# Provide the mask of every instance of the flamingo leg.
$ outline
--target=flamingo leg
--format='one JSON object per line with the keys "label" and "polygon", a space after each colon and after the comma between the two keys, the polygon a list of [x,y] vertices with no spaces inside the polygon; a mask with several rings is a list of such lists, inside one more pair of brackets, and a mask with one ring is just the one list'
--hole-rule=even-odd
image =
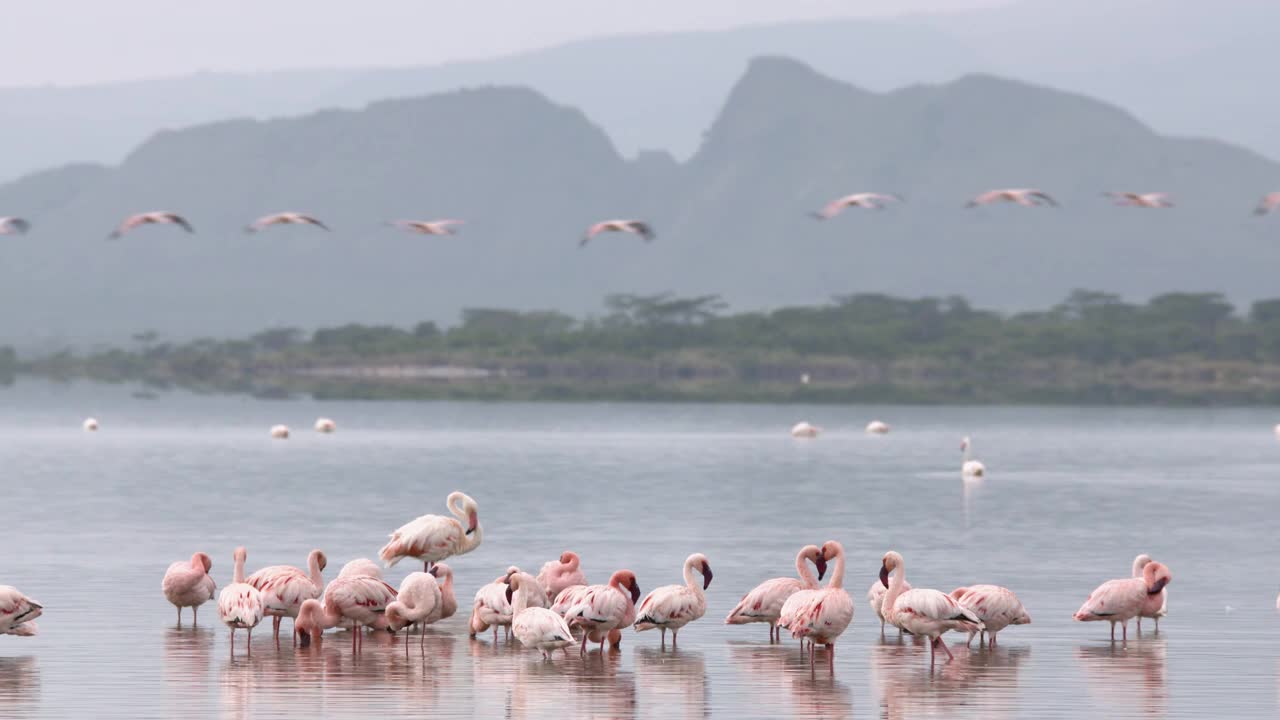
{"label": "flamingo leg", "polygon": [[829,669],[832,674],[834,673],[834,660],[835,648],[834,643],[828,643],[826,646],[828,652],[829,664]]}
{"label": "flamingo leg", "polygon": [[1158,635],[1159,629],[1159,617],[1155,617],[1154,620],[1155,627],[1155,631]]}
{"label": "flamingo leg", "polygon": [[814,667],[814,661],[816,653],[813,645],[811,644],[809,652],[810,668],[812,674]]}
{"label": "flamingo leg", "polygon": [[948,657],[948,661],[954,660],[954,657],[947,645],[940,635],[934,642],[943,649],[946,653]]}
{"label": "flamingo leg", "polygon": [[661,645],[665,647],[665,640],[666,630],[665,626],[660,628],[661,636]]}
{"label": "flamingo leg", "polygon": [[1139,634],[1141,633],[1141,622],[1142,618],[1143,617],[1139,616],[1136,619],[1136,629]]}
{"label": "flamingo leg", "polygon": [[252,627],[247,629],[247,638],[246,646],[247,656],[251,658]]}
{"label": "flamingo leg", "polygon": [[672,648],[675,649],[677,644],[678,628],[672,628]]}
{"label": "flamingo leg", "polygon": [[1111,641],[1114,642],[1115,640],[1114,632],[1115,622],[1111,620],[1110,624],[1111,632]]}
{"label": "flamingo leg", "polygon": [[994,648],[996,644],[996,633],[991,633],[989,637],[988,644],[988,648]]}
{"label": "flamingo leg", "polygon": [[580,652],[581,657],[586,657],[586,648],[588,637],[588,633],[584,630]]}
{"label": "flamingo leg", "polygon": [[1122,627],[1122,642],[1127,643],[1127,621],[1121,623]]}
{"label": "flamingo leg", "polygon": [[[198,606],[193,606],[193,627],[197,626],[198,610]],[[179,620],[180,618],[180,609],[179,611]]]}
{"label": "flamingo leg", "polygon": [[235,629],[233,626],[230,633],[230,654],[233,659],[234,657],[234,641]]}
{"label": "flamingo leg", "polygon": [[930,661],[931,667],[935,664],[936,646],[936,641],[932,641],[930,644]]}

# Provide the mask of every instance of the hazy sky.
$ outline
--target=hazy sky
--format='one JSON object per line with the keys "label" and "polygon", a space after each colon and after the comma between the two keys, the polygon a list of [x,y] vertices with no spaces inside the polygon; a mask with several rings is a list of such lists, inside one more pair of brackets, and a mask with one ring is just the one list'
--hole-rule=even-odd
{"label": "hazy sky", "polygon": [[267,70],[284,68],[420,64],[490,56],[594,35],[715,28],[770,21],[945,11],[1004,4],[1009,0],[648,0],[639,3],[614,0],[288,0],[219,0],[214,2],[171,0],[43,0],[6,3],[5,63],[0,66],[0,85],[73,84],[180,74],[201,70]]}

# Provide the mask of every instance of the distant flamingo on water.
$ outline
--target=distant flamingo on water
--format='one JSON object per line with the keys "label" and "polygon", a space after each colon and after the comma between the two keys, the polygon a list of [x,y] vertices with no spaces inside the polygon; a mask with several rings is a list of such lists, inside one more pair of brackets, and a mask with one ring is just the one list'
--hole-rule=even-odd
{"label": "distant flamingo on water", "polygon": [[883,602],[885,618],[890,623],[911,634],[928,638],[930,642],[930,662],[934,664],[937,648],[941,647],[951,661],[955,659],[941,636],[951,630],[968,632],[972,629],[983,630],[984,626],[979,617],[959,604],[954,598],[938,590],[915,588],[906,591],[905,563],[901,555],[893,550],[883,555],[880,579],[887,589]]}
{"label": "distant flamingo on water", "polygon": [[871,192],[861,192],[848,195],[834,200],[825,205],[821,210],[811,213],[817,220],[829,220],[839,215],[848,208],[863,208],[877,210],[883,210],[887,203],[904,201],[899,195]]}
{"label": "distant flamingo on water", "polygon": [[425,235],[454,235],[458,232],[455,228],[466,223],[462,220],[454,219],[443,219],[433,221],[411,220],[401,220],[393,221],[389,224],[395,227],[412,232]]}
{"label": "distant flamingo on water", "polygon": [[[697,552],[686,559],[683,566],[684,585],[671,585],[658,587],[651,591],[637,609],[637,615],[634,626],[638,633],[655,628],[660,628],[663,644],[668,628],[672,633],[673,649],[676,645],[679,630],[688,624],[702,617],[706,611],[706,600],[705,591],[712,582],[713,574],[706,556]],[[701,573],[701,580],[695,577],[694,572]]]}
{"label": "distant flamingo on water", "polygon": [[[442,612],[442,593],[435,577],[427,573],[415,572],[409,574],[402,582],[397,592],[397,599],[387,605],[385,612],[388,630],[394,634],[404,627],[411,627],[421,624],[423,628],[419,647],[425,647],[425,625],[433,623],[440,619]],[[406,653],[408,648],[408,641],[406,640]]]}
{"label": "distant flamingo on water", "polygon": [[558,560],[549,561],[543,565],[536,579],[539,585],[547,591],[548,599],[553,600],[566,588],[574,586],[586,586],[587,582],[585,575],[580,568],[580,558],[577,553],[570,551],[564,551]]}
{"label": "distant flamingo on water", "polygon": [[[825,574],[826,564],[819,547],[810,544],[801,549],[794,560],[798,577],[779,577],[764,581],[746,594],[725,620],[725,624],[769,623],[770,642],[781,641],[781,633],[777,626],[783,606],[789,598],[799,591],[807,589],[814,590],[820,587],[819,582]],[[818,573],[816,579],[808,565],[811,561],[817,567]]]}
{"label": "distant flamingo on water", "polygon": [[11,216],[0,217],[0,235],[13,234],[25,234],[30,230],[31,224],[23,218]]}
{"label": "distant flamingo on water", "polygon": [[[1158,604],[1153,598],[1149,598],[1142,611],[1136,619],[1137,623],[1137,629],[1141,632],[1141,622],[1144,617],[1152,618],[1155,624],[1156,633],[1158,632],[1160,618],[1167,615],[1167,588],[1162,588],[1158,596]],[[1152,561],[1150,556],[1144,553],[1135,557],[1132,567],[1131,577],[1142,577],[1144,567]]]}
{"label": "distant flamingo on water", "polygon": [[304,213],[294,212],[281,212],[262,216],[244,228],[246,233],[255,233],[273,225],[298,224],[309,224],[327,231],[330,229],[322,222],[313,216]]}
{"label": "distant flamingo on water", "polygon": [[472,498],[461,492],[455,491],[448,496],[446,504],[454,518],[428,514],[419,517],[407,523],[392,533],[389,541],[379,552],[380,559],[390,568],[404,558],[414,558],[424,562],[424,570],[429,571],[431,563],[440,561],[452,556],[465,554],[477,548],[482,543],[483,531],[478,520],[478,506]]}
{"label": "distant flamingo on water", "polygon": [[1174,207],[1167,193],[1159,192],[1146,193],[1126,192],[1107,192],[1103,194],[1115,200],[1117,205],[1122,206],[1144,208],[1169,208]]}
{"label": "distant flamingo on water", "polygon": [[962,440],[960,448],[962,452],[962,475],[966,477],[985,477],[986,471],[985,465],[982,462],[972,458],[972,443],[969,437],[965,436]]}
{"label": "distant flamingo on water", "polygon": [[845,565],[845,551],[839,542],[833,540],[825,542],[821,549],[821,556],[824,561],[835,561],[831,576],[826,587],[803,595],[799,606],[788,620],[787,627],[794,637],[810,642],[810,669],[814,664],[817,644],[823,644],[827,648],[830,671],[834,672],[835,641],[847,628],[854,616],[854,608],[851,597],[843,588]]}
{"label": "distant flamingo on water", "polygon": [[38,635],[38,627],[34,620],[42,615],[43,605],[27,596],[12,586],[0,585],[0,636],[5,634],[26,637]]}
{"label": "distant flamingo on water", "polygon": [[790,431],[791,437],[810,439],[816,438],[822,432],[822,428],[807,422],[802,421],[793,426]]}
{"label": "distant flamingo on water", "polygon": [[602,652],[604,643],[612,631],[628,626],[628,613],[634,612],[634,604],[639,600],[641,592],[635,574],[629,570],[618,570],[611,576],[608,584],[566,589],[557,600],[554,610],[564,607],[563,617],[570,626],[578,625],[586,631],[582,639],[580,653],[585,656],[587,640],[600,643]]}
{"label": "distant flamingo on water", "polygon": [[580,247],[584,247],[599,234],[607,232],[617,232],[635,234],[642,238],[646,243],[652,241],[656,236],[651,226],[642,220],[610,220],[597,223],[589,227],[579,244]]}
{"label": "distant flamingo on water", "polygon": [[176,606],[178,627],[181,627],[181,610],[185,607],[191,607],[193,611],[193,625],[197,624],[198,607],[213,599],[216,589],[216,583],[208,574],[213,565],[210,556],[203,552],[195,552],[189,562],[173,562],[166,571],[162,581],[162,592],[167,600]]}
{"label": "distant flamingo on water", "polygon": [[1259,216],[1269,214],[1280,208],[1280,191],[1268,193],[1264,195],[1255,209],[1254,214]]}
{"label": "distant flamingo on water", "polygon": [[175,224],[189,233],[194,233],[194,229],[187,220],[177,213],[165,211],[152,211],[132,215],[127,218],[109,235],[109,239],[117,239],[136,227],[151,224]]}
{"label": "distant flamingo on water", "polygon": [[1011,189],[997,189],[981,193],[967,203],[965,207],[974,207],[1004,202],[1010,202],[1021,206],[1032,207],[1047,205],[1057,207],[1058,203],[1049,195],[1041,190],[1030,188],[1015,188]]}
{"label": "distant flamingo on water", "polygon": [[1084,622],[1097,621],[1108,621],[1111,626],[1111,641],[1115,641],[1114,630],[1116,622],[1122,625],[1122,640],[1127,642],[1127,622],[1153,606],[1157,608],[1162,600],[1161,593],[1171,581],[1171,573],[1166,566],[1158,562],[1149,562],[1142,569],[1142,576],[1111,580],[1104,583],[1094,590],[1086,601],[1073,616],[1075,620]]}
{"label": "distant flamingo on water", "polygon": [[559,615],[540,604],[530,604],[545,602],[545,590],[530,574],[519,572],[509,577],[506,592],[506,599],[512,609],[512,631],[521,644],[541,651],[545,660],[550,658],[550,653],[557,649],[563,649],[575,642],[572,632],[565,620]]}
{"label": "distant flamingo on water", "polygon": [[323,572],[327,565],[327,557],[321,550],[315,549],[308,554],[307,572],[292,566],[272,566],[259,570],[248,577],[245,582],[257,589],[262,595],[265,614],[272,617],[274,638],[278,643],[281,620],[285,617],[296,619],[302,603],[306,600],[320,598],[325,586]]}
{"label": "distant flamingo on water", "polygon": [[[975,585],[955,589],[950,594],[961,606],[970,611],[981,620],[984,626],[981,631],[972,626],[968,631],[966,646],[970,644],[976,632],[980,632],[985,636],[989,636],[989,647],[997,645],[996,634],[1009,625],[1031,624],[1031,619],[1021,602],[1011,590],[1000,586],[990,585]],[[980,649],[985,640],[980,636]]]}
{"label": "distant flamingo on water", "polygon": [[251,657],[251,630],[260,623],[264,616],[264,604],[261,594],[257,589],[245,582],[244,567],[247,556],[245,547],[238,547],[234,554],[234,580],[221,591],[218,601],[220,620],[230,628],[231,651],[234,655],[234,638],[236,629],[244,629],[248,631],[247,652]]}

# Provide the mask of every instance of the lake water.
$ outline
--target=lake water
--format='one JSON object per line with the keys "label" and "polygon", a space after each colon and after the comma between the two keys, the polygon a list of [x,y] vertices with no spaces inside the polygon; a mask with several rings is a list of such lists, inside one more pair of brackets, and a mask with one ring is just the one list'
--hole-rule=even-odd
{"label": "lake water", "polygon": [[[170,394],[144,401],[123,387],[22,383],[0,390],[0,584],[13,584],[46,605],[38,638],[0,637],[0,717],[347,717],[360,716],[929,718],[1058,717],[1276,717],[1280,672],[1276,601],[1280,447],[1271,431],[1280,410],[485,404],[276,401]],[[340,632],[313,649],[274,648],[267,622],[255,632],[252,658],[228,654],[228,633],[208,603],[198,629],[175,629],[175,614],[158,589],[167,564],[206,550],[220,586],[229,581],[234,546],[248,547],[250,569],[278,563],[301,565],[312,546],[327,551],[331,578],[347,559],[374,555],[392,529],[422,513],[444,513],[444,497],[456,488],[475,496],[486,539],[476,552],[453,560],[461,609],[454,618],[430,628],[425,658],[384,634],[371,635],[358,659]],[[580,552],[589,580],[603,583],[615,568],[633,568],[643,590],[678,581],[687,554],[706,552],[715,571],[706,618],[683,630],[678,650],[661,650],[657,633],[626,633],[621,651],[544,661],[513,643],[468,638],[465,625],[473,591],[514,563],[532,571],[567,548]],[[956,661],[930,669],[927,648],[881,632],[863,597],[887,549],[903,552],[912,584],[944,590],[981,581],[1016,590],[1035,622],[1006,630],[996,651],[965,650],[954,634]],[[725,627],[721,621],[743,593],[765,578],[790,574],[800,545],[842,540],[857,615],[838,645],[834,677],[823,668],[811,676],[794,640],[770,646],[765,625]],[[1070,616],[1097,583],[1126,575],[1138,552],[1148,552],[1172,568],[1168,615],[1159,632],[1112,645],[1106,623],[1075,624]],[[983,482],[962,481],[958,440],[967,433],[990,473]],[[786,430],[803,418],[827,429],[817,441],[793,441]],[[894,424],[888,437],[865,436],[861,428],[874,417]],[[319,414],[335,418],[339,432],[323,437],[309,428]],[[273,442],[266,431],[277,422],[293,426],[294,439]],[[410,561],[387,574],[393,585],[416,566]],[[79,429],[89,414],[103,423],[96,435]]]}

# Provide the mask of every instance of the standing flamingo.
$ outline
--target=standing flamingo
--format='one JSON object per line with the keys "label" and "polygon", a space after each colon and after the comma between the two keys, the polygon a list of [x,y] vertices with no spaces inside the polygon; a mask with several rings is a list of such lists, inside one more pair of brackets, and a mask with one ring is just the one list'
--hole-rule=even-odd
{"label": "standing flamingo", "polygon": [[177,213],[165,211],[151,211],[132,215],[127,218],[109,235],[109,239],[117,239],[127,232],[139,226],[151,224],[175,224],[189,233],[194,233],[194,229],[187,220]]}
{"label": "standing flamingo", "polygon": [[820,210],[810,214],[818,220],[828,220],[837,216],[847,209],[853,207],[882,210],[888,202],[903,202],[899,195],[871,192],[861,192],[848,195],[831,201]]}
{"label": "standing flamingo", "polygon": [[[87,432],[98,432],[100,425],[97,419],[91,417],[85,419],[82,424],[82,428]],[[1276,427],[1280,428],[1280,426]]]}
{"label": "standing flamingo", "polygon": [[1254,211],[1254,215],[1266,215],[1280,208],[1280,191],[1267,193],[1263,196],[1259,204]]}
{"label": "standing flamingo", "polygon": [[174,562],[167,569],[162,581],[162,592],[167,600],[176,606],[178,627],[181,627],[181,610],[185,607],[191,607],[193,611],[193,625],[197,624],[197,616],[199,606],[213,599],[217,586],[208,573],[212,566],[212,561],[208,554],[201,552],[195,552],[189,562]]}
{"label": "standing flamingo", "polygon": [[429,574],[436,578],[441,590],[440,616],[438,620],[448,619],[456,613],[457,603],[453,585],[453,574],[451,568],[442,561],[433,565]]}
{"label": "standing flamingo", "polygon": [[225,587],[219,595],[218,604],[220,618],[231,630],[231,651],[234,655],[234,637],[236,629],[246,629],[248,633],[248,640],[246,644],[247,653],[251,656],[251,630],[260,623],[264,616],[264,603],[260,592],[254,587],[245,582],[244,567],[247,556],[245,547],[238,547],[234,553],[234,581]]}
{"label": "standing flamingo", "polygon": [[[881,625],[881,633],[883,636],[886,620],[883,602],[888,587],[877,578],[868,589],[867,598],[868,602],[876,616],[880,619]],[[909,583],[904,580],[903,591],[912,589]],[[902,632],[900,628],[899,632],[900,636]]]}
{"label": "standing flamingo", "polygon": [[[990,585],[975,585],[954,589],[950,595],[960,606],[970,611],[983,622],[984,628],[980,631],[972,627],[968,631],[967,648],[977,631],[985,636],[989,636],[989,647],[993,647],[997,642],[996,636],[999,631],[1010,625],[1031,624],[1031,619],[1021,602],[1011,590],[1000,586]],[[985,640],[980,637],[980,649]]]}
{"label": "standing flamingo", "polygon": [[465,224],[463,220],[451,219],[430,221],[410,220],[399,220],[388,223],[403,230],[426,235],[453,235],[457,232],[455,227]]}
{"label": "standing flamingo", "polygon": [[1144,208],[1170,208],[1174,206],[1167,193],[1159,192],[1146,193],[1126,192],[1107,192],[1103,194],[1115,200],[1117,205],[1122,206]]}
{"label": "standing flamingo", "polygon": [[[602,643],[607,639],[612,649],[621,648],[622,630],[633,625],[636,617],[636,603],[639,599],[638,587],[634,594],[623,593],[625,608],[621,621],[608,630],[593,629],[586,632],[586,642]],[[570,609],[577,605],[582,599],[590,596],[598,586],[576,585],[565,588],[557,595],[551,606],[551,610],[564,617]]]}
{"label": "standing flamingo", "polygon": [[1079,622],[1106,621],[1111,624],[1111,639],[1114,643],[1114,629],[1116,622],[1122,625],[1122,640],[1127,642],[1127,621],[1142,614],[1144,608],[1159,607],[1160,594],[1171,581],[1171,573],[1164,564],[1152,561],[1142,567],[1142,576],[1111,580],[1104,583],[1094,590],[1073,617]]}
{"label": "standing flamingo", "polygon": [[34,620],[42,615],[42,605],[24,594],[12,586],[0,585],[0,635],[4,634],[27,637],[37,635],[39,630]]}
{"label": "standing flamingo", "polygon": [[265,614],[272,617],[274,639],[279,642],[279,630],[282,618],[287,617],[296,620],[301,605],[306,599],[319,599],[324,589],[323,571],[327,565],[327,557],[321,550],[315,549],[308,554],[308,572],[292,566],[271,566],[258,570],[245,580],[262,594]]}
{"label": "standing flamingo", "polygon": [[11,234],[25,234],[30,230],[31,224],[23,218],[11,216],[0,217],[0,235]]}
{"label": "standing flamingo", "polygon": [[[388,604],[385,611],[388,630],[394,634],[404,627],[411,627],[422,624],[420,647],[425,648],[425,625],[433,623],[440,619],[443,610],[441,602],[442,593],[435,577],[427,573],[415,572],[409,574],[402,582],[398,591],[396,600]],[[406,653],[408,648],[408,641],[406,640]]]}
{"label": "standing flamingo", "polygon": [[255,233],[273,225],[292,224],[307,224],[315,226],[327,231],[330,229],[315,217],[303,213],[293,212],[281,212],[260,217],[245,228],[245,233]]}
{"label": "standing flamingo", "polygon": [[[510,577],[521,572],[517,566],[508,567],[507,573],[496,578],[493,582],[483,586],[477,591],[473,603],[473,610],[469,626],[472,637],[493,627],[495,640],[497,640],[498,627],[502,626],[509,630],[513,615],[507,591]],[[546,607],[550,604],[544,589],[542,600],[532,599],[531,604],[540,607]]]}
{"label": "standing flamingo", "polygon": [[482,543],[483,531],[478,520],[478,508],[476,502],[466,494],[455,490],[447,497],[446,505],[456,519],[430,514],[421,516],[407,523],[392,533],[389,541],[379,552],[380,559],[390,568],[405,557],[424,561],[424,570],[429,571],[431,563],[440,561],[452,556],[466,554],[477,548]]}
{"label": "standing flamingo", "polygon": [[[952,661],[954,657],[941,637],[946,631],[953,630],[968,632],[972,629],[982,630],[985,626],[975,614],[962,606],[950,596],[938,590],[916,588],[905,590],[905,562],[899,553],[891,551],[883,555],[880,579],[887,589],[883,602],[886,621],[911,634],[929,638],[931,666],[935,663],[936,649],[940,646]],[[889,573],[893,573],[892,582]]]}
{"label": "standing flamingo", "polygon": [[[367,576],[338,577],[327,585],[323,597],[321,630],[345,624],[351,624],[353,652],[357,652],[362,645],[364,627],[387,627],[385,612],[388,605],[396,599],[396,590],[382,580]],[[311,599],[304,602],[304,606],[318,601]]]}
{"label": "standing flamingo", "polygon": [[803,438],[810,439],[818,437],[823,429],[808,422],[803,421],[793,426],[790,432],[791,436],[797,438]]}
{"label": "standing flamingo", "polygon": [[588,584],[586,578],[580,567],[580,558],[577,553],[570,551],[564,551],[558,561],[549,561],[543,565],[536,579],[539,585],[546,589],[549,600],[553,600],[566,588],[574,586],[584,586]]}
{"label": "standing flamingo", "polygon": [[512,608],[512,631],[521,644],[541,651],[545,660],[550,658],[550,653],[557,649],[565,648],[575,642],[571,630],[563,618],[543,605],[531,604],[546,601],[545,590],[530,574],[519,572],[509,577],[505,598]]}
{"label": "standing flamingo", "polygon": [[[1145,617],[1153,619],[1157,633],[1159,629],[1159,619],[1167,615],[1167,598],[1168,592],[1166,588],[1162,588],[1158,596],[1159,600],[1158,607],[1154,607],[1155,600],[1149,599],[1143,610],[1136,619],[1138,632],[1141,632],[1141,620]],[[1144,553],[1137,556],[1133,563],[1131,577],[1141,577],[1144,567],[1152,561],[1149,555]]]}
{"label": "standing flamingo", "polygon": [[321,641],[325,625],[325,621],[323,608],[320,602],[314,599],[308,599],[302,603],[293,624],[293,643],[295,647],[299,645],[306,648],[314,640],[317,644]]}
{"label": "standing flamingo", "polygon": [[640,220],[610,220],[597,223],[589,227],[579,244],[579,247],[585,247],[596,235],[606,232],[620,232],[638,235],[647,243],[652,241],[656,236],[651,226]]}
{"label": "standing flamingo", "polygon": [[[664,645],[666,630],[671,629],[673,638],[673,648],[676,647],[679,629],[703,616],[706,610],[705,590],[711,584],[713,574],[706,556],[700,553],[694,553],[685,560],[683,568],[684,585],[671,585],[658,587],[651,591],[638,608],[635,626],[637,633],[659,627]],[[701,584],[695,578],[694,571],[700,572],[702,576]]]}
{"label": "standing flamingo", "polygon": [[625,594],[630,593],[630,604],[634,605],[640,598],[640,591],[635,574],[629,570],[618,570],[611,576],[608,585],[595,585],[568,589],[563,593],[569,593],[573,599],[573,604],[565,609],[563,616],[568,624],[582,627],[585,631],[582,641],[580,653],[585,656],[588,639],[600,643],[602,652],[604,642],[612,631],[626,626],[628,612],[632,609]]}
{"label": "standing flamingo", "polygon": [[972,443],[969,437],[965,436],[962,440],[961,444],[962,458],[962,475],[968,477],[984,477],[986,472],[985,466],[982,462],[972,458]]}
{"label": "standing flamingo", "polygon": [[[808,545],[801,549],[794,560],[798,577],[779,577],[764,581],[746,594],[725,620],[725,624],[741,624],[764,622],[769,624],[770,642],[781,641],[781,633],[777,627],[783,606],[790,597],[804,589],[817,589],[826,569],[826,564],[818,547],[814,545]],[[818,571],[816,579],[808,566],[809,561],[814,563]]]}
{"label": "standing flamingo", "polygon": [[988,205],[1001,202],[1011,202],[1021,206],[1034,207],[1044,204],[1055,207],[1059,204],[1044,191],[1031,188],[1015,188],[1011,189],[998,189],[984,192],[975,197],[967,203],[966,207],[974,207],[982,205]]}
{"label": "standing flamingo", "polygon": [[845,554],[842,544],[831,539],[821,547],[821,556],[824,561],[836,560],[827,586],[804,596],[803,603],[788,622],[788,627],[793,636],[810,642],[810,668],[813,669],[817,644],[823,644],[827,647],[830,671],[834,672],[834,649],[836,640],[845,630],[853,619],[854,609],[851,597],[843,588],[845,564]]}

